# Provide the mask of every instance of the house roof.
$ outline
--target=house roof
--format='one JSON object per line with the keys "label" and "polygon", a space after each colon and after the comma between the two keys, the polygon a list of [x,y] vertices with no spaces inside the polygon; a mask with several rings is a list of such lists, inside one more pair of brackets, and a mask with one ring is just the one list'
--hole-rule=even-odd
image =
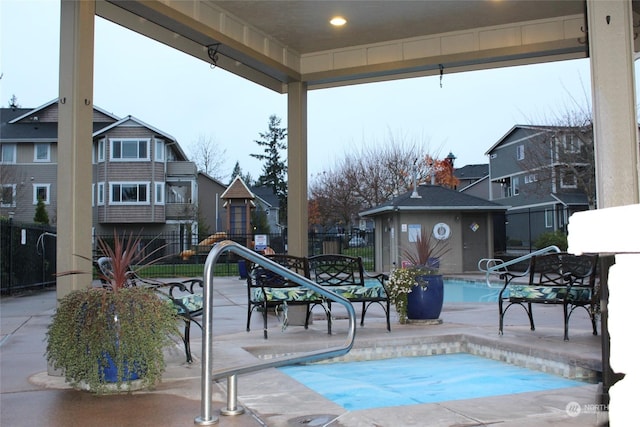
{"label": "house roof", "polygon": [[555,127],[551,126],[525,125],[515,125],[506,133],[495,143],[485,152],[485,155],[489,155],[495,149],[509,139],[509,137],[519,129],[529,129],[534,131],[543,132],[548,132],[553,130]]}
{"label": "house roof", "polygon": [[219,180],[202,171],[198,171],[198,175],[203,177],[205,179],[209,180],[222,187],[227,188],[227,184],[225,184]]}
{"label": "house roof", "polygon": [[484,177],[477,179],[466,186],[458,189],[459,192],[464,192],[469,189],[477,185],[478,185],[486,180],[489,180],[489,175],[484,176]]}
{"label": "house roof", "polygon": [[21,115],[26,111],[32,111],[27,109],[18,109],[14,110],[10,108],[2,108],[0,111],[0,141],[8,143],[35,142],[56,142],[58,135],[57,123],[47,122],[34,122],[12,123],[11,117],[16,117],[16,113]]}
{"label": "house roof", "polygon": [[220,197],[223,199],[247,199],[252,200],[256,197],[254,195],[244,182],[240,176],[236,176],[236,177],[223,193]]}
{"label": "house roof", "polygon": [[557,200],[562,204],[566,206],[583,206],[581,205],[588,206],[588,199],[586,195],[582,192],[572,192],[570,193],[552,193],[551,196]]}
{"label": "house roof", "polygon": [[[23,142],[57,142],[58,136],[58,126],[57,121],[41,121],[36,119],[39,114],[50,108],[57,108],[56,99],[36,108],[0,108],[0,139],[4,142],[20,143]],[[103,110],[98,107],[94,106],[94,110],[112,120],[110,121],[94,121],[92,128],[93,132],[97,131],[113,121],[121,120],[119,118]]]}
{"label": "house roof", "polygon": [[[16,123],[20,121],[25,118],[38,113],[57,103],[59,98],[56,98],[38,107],[34,108],[27,108],[22,115],[13,118],[10,122],[11,124]],[[104,110],[99,107],[94,105],[93,109],[111,118],[116,121],[120,119],[120,118],[111,113]]]}
{"label": "house roof", "polygon": [[449,211],[453,210],[460,211],[505,211],[509,207],[480,198],[436,185],[419,185],[416,191],[419,197],[412,197],[413,191],[407,192],[391,200],[376,207],[360,212],[360,216],[369,216],[396,211]]}
{"label": "house roof", "polygon": [[511,135],[519,129],[527,129],[538,133],[566,131],[576,128],[571,126],[563,126],[541,125],[515,125],[484,153],[488,156],[493,150],[501,145],[510,138]]}
{"label": "house roof", "polygon": [[256,197],[258,197],[266,203],[270,207],[278,208],[280,203],[278,197],[273,192],[273,188],[266,186],[254,186],[250,189]]}
{"label": "house roof", "polygon": [[[0,108],[0,140],[13,143],[28,142],[58,142],[58,125],[57,120],[51,120],[51,114],[48,121],[41,121],[37,119],[38,115],[51,108],[57,108],[57,98],[35,108]],[[174,137],[130,115],[121,119],[97,106],[93,106],[94,118],[92,129],[93,138],[119,126],[125,126],[131,122],[148,129],[165,139],[176,143],[173,148],[181,159],[187,159],[186,155]]]}
{"label": "house roof", "polygon": [[479,179],[489,175],[489,164],[473,164],[471,165],[466,165],[461,168],[456,168],[453,175],[459,179]]}

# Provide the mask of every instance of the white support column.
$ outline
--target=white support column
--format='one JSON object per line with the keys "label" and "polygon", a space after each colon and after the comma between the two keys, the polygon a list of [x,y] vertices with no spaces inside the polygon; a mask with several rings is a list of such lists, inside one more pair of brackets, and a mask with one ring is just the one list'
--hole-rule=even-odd
{"label": "white support column", "polygon": [[294,82],[288,84],[288,211],[288,252],[293,255],[305,257],[308,253],[308,231],[307,158],[307,87],[305,82]]}
{"label": "white support column", "polygon": [[588,8],[588,31],[591,65],[597,186],[597,199],[599,208],[619,206],[638,203],[640,195],[638,161],[638,148],[633,53],[633,29],[631,0],[609,1],[589,0],[587,4]]}
{"label": "white support column", "polygon": [[[609,422],[613,425],[624,424],[637,417],[636,397],[640,389],[640,370],[636,362],[638,354],[630,343],[635,342],[638,316],[633,305],[627,304],[633,283],[637,280],[636,268],[640,259],[640,249],[635,234],[640,194],[639,179],[638,127],[635,95],[632,9],[630,0],[607,1],[587,0],[588,32],[591,65],[598,210],[572,215],[569,225],[569,251],[574,252],[592,252],[607,254],[635,252],[635,254],[615,255],[615,264],[608,271],[600,271],[601,277],[609,276],[602,289],[602,313],[604,398],[609,397]],[[626,374],[624,378],[611,386],[615,379],[608,367],[609,363],[613,372]],[[611,262],[605,261],[603,266]]]}
{"label": "white support column", "polygon": [[59,94],[57,193],[57,272],[79,271],[88,273],[64,276],[57,279],[57,297],[61,298],[73,290],[85,288],[91,285],[91,240],[92,218],[91,194],[92,176],[92,156],[93,73],[95,0],[78,1],[72,0],[61,0]]}

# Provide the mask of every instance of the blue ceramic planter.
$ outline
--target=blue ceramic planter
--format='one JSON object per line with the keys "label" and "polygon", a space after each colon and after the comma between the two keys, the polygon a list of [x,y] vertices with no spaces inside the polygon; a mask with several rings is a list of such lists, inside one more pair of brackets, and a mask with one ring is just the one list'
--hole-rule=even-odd
{"label": "blue ceramic planter", "polygon": [[[104,353],[103,356],[106,362],[106,366],[101,367],[101,373],[103,378],[105,382],[109,383],[113,383],[117,382],[118,378],[118,370],[116,365],[113,359],[108,353]],[[139,371],[135,363],[133,369],[129,369],[128,365],[125,361],[124,368],[124,372],[122,376],[122,381],[131,381],[136,380],[140,378]]]}
{"label": "blue ceramic planter", "polygon": [[407,296],[407,318],[410,320],[419,320],[438,319],[441,313],[444,295],[443,275],[423,275],[416,278],[419,285],[415,286]]}

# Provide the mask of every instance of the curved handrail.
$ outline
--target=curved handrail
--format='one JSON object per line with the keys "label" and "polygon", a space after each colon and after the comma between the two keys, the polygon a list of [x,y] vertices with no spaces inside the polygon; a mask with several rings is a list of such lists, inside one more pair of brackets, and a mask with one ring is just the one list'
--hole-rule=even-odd
{"label": "curved handrail", "polygon": [[[310,280],[263,256],[233,241],[225,240],[214,245],[208,255],[204,265],[203,302],[204,306],[203,313],[202,370],[201,379],[201,415],[195,419],[195,424],[206,425],[214,424],[219,420],[211,415],[212,391],[212,381],[224,377],[233,378],[237,375],[270,368],[340,356],[348,353],[354,344],[356,328],[356,315],[353,306],[347,299],[332,292]],[[267,268],[292,281],[342,305],[346,308],[349,318],[349,331],[347,339],[343,346],[332,347],[291,356],[233,368],[213,374],[213,360],[212,353],[213,335],[212,331],[213,309],[213,294],[212,290],[215,264],[223,252],[232,252],[263,267]]]}
{"label": "curved handrail", "polygon": [[499,274],[508,273],[513,276],[521,277],[528,274],[528,270],[521,274],[514,274],[508,271],[509,266],[514,265],[538,255],[553,252],[558,253],[562,251],[555,245],[549,246],[530,253],[506,262],[500,259],[490,258],[484,258],[479,260],[477,265],[480,272],[485,272],[486,282],[489,287],[493,287],[490,281],[490,274]]}

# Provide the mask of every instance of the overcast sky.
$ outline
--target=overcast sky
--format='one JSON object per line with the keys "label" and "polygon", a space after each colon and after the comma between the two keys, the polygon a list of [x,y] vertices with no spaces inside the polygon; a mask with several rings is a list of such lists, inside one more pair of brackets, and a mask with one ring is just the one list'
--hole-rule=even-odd
{"label": "overcast sky", "polygon": [[[585,106],[591,99],[589,62],[586,59],[445,75],[441,84],[438,76],[311,91],[308,96],[308,146],[309,172],[313,174],[329,168],[350,149],[366,144],[381,144],[390,139],[421,142],[429,145],[432,152],[444,157],[451,151],[457,158],[456,167],[487,162],[484,152],[516,124],[540,124],[574,106],[575,102]],[[255,178],[260,174],[262,164],[248,155],[260,152],[255,140],[268,129],[268,116],[275,114],[286,124],[287,96],[276,93],[139,35],[96,16],[94,88],[94,105],[121,117],[131,115],[175,137],[187,153],[194,142],[203,137],[212,139],[226,151],[224,173],[229,174],[236,161]],[[21,107],[37,107],[58,97],[59,41],[59,0],[0,0],[0,74],[0,104],[5,108],[14,93]]]}

